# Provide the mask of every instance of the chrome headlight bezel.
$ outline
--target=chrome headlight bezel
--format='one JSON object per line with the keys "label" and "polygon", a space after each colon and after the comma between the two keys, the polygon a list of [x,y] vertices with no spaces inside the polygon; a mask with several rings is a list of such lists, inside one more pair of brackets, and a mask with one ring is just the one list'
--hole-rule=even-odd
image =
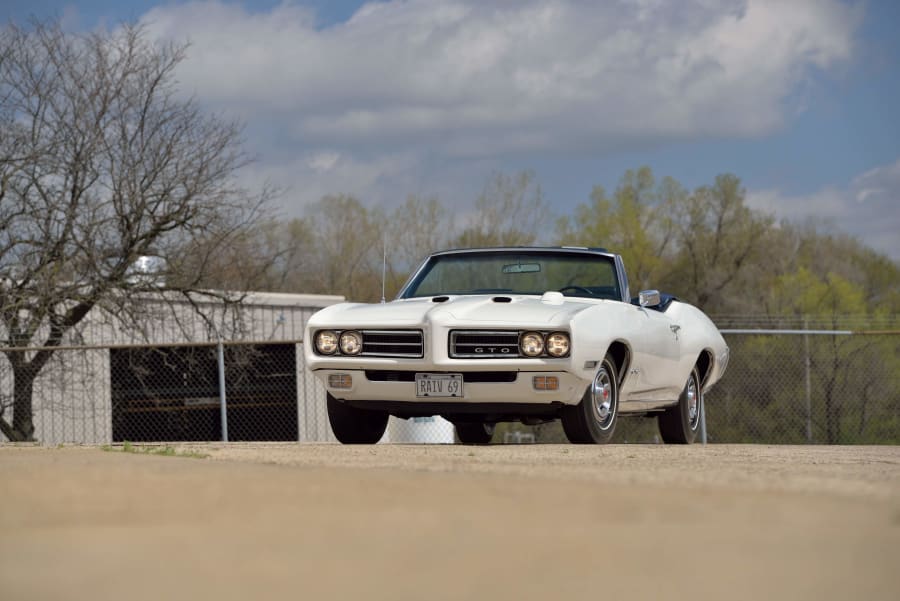
{"label": "chrome headlight bezel", "polygon": [[354,356],[358,355],[362,352],[363,340],[362,334],[357,331],[350,330],[341,333],[339,339],[339,346],[340,350],[343,355]]}
{"label": "chrome headlight bezel", "polygon": [[571,348],[571,341],[569,335],[565,332],[553,332],[546,337],[545,348],[548,355],[555,358],[562,358],[569,355]]}
{"label": "chrome headlight bezel", "polygon": [[328,356],[336,354],[339,348],[339,337],[336,331],[330,330],[321,330],[316,332],[314,342],[316,351],[320,354]]}
{"label": "chrome headlight bezel", "polygon": [[524,356],[533,358],[536,357],[540,357],[544,352],[545,345],[544,342],[544,337],[541,333],[533,331],[528,331],[521,334],[519,343],[520,351]]}

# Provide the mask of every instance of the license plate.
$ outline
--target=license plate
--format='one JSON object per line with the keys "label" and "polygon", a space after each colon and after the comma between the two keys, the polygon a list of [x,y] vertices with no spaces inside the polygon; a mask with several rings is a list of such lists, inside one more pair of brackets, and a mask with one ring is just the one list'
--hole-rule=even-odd
{"label": "license plate", "polygon": [[463,379],[462,374],[455,373],[449,374],[415,373],[416,397],[463,397]]}

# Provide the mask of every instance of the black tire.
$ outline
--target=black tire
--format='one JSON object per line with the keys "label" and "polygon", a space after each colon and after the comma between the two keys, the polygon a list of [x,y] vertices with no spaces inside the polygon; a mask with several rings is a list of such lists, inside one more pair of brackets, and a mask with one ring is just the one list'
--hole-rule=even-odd
{"label": "black tire", "polygon": [[561,416],[563,428],[569,441],[578,444],[605,444],[611,440],[615,429],[618,413],[618,383],[615,364],[611,356],[607,354],[579,404],[564,407]]}
{"label": "black tire", "polygon": [[700,426],[703,404],[703,398],[698,370],[694,367],[681,395],[678,404],[669,408],[658,416],[658,426],[663,441],[668,444],[690,444],[696,441]]}
{"label": "black tire", "polygon": [[384,434],[389,416],[386,412],[363,409],[353,407],[336,399],[331,395],[327,393],[327,408],[330,425],[335,436],[342,444],[373,444],[378,442]]}
{"label": "black tire", "polygon": [[456,429],[457,436],[462,444],[489,444],[493,436],[495,428],[494,424],[479,422],[459,422],[454,424]]}

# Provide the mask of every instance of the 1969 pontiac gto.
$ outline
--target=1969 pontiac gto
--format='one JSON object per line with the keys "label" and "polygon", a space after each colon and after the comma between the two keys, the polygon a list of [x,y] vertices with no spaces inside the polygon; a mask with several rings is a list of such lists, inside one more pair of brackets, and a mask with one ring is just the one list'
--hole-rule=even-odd
{"label": "1969 pontiac gto", "polygon": [[610,440],[620,415],[656,415],[661,436],[666,443],[691,443],[698,437],[704,393],[723,376],[729,357],[728,347],[712,321],[696,307],[654,290],[643,291],[632,300],[621,256],[599,249],[576,247],[451,250],[432,254],[414,272],[394,301],[380,304],[341,303],[319,311],[308,321],[305,350],[307,365],[326,385],[328,414],[333,433],[342,443],[375,443],[383,436],[389,415],[405,418],[439,415],[454,423],[462,443],[488,443],[497,422],[516,420],[530,425],[560,418],[567,437],[572,443],[604,443]]}

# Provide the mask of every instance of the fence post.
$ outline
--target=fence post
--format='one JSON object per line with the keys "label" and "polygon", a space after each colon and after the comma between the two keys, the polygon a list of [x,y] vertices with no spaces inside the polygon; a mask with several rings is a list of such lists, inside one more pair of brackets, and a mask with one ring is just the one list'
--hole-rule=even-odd
{"label": "fence post", "polygon": [[701,401],[700,406],[700,440],[703,445],[707,444],[707,431],[705,415],[705,402]]}
{"label": "fence post", "polygon": [[[805,398],[806,420],[806,436],[808,444],[812,444],[811,409],[811,378],[810,374],[811,368],[811,363],[809,347],[809,333],[804,334],[805,356]],[[804,317],[804,330],[808,330],[808,321]]]}
{"label": "fence post", "polygon": [[227,406],[227,402],[225,382],[224,347],[220,337],[217,344],[218,358],[218,376],[219,384],[220,404],[221,438],[221,442],[228,442]]}

